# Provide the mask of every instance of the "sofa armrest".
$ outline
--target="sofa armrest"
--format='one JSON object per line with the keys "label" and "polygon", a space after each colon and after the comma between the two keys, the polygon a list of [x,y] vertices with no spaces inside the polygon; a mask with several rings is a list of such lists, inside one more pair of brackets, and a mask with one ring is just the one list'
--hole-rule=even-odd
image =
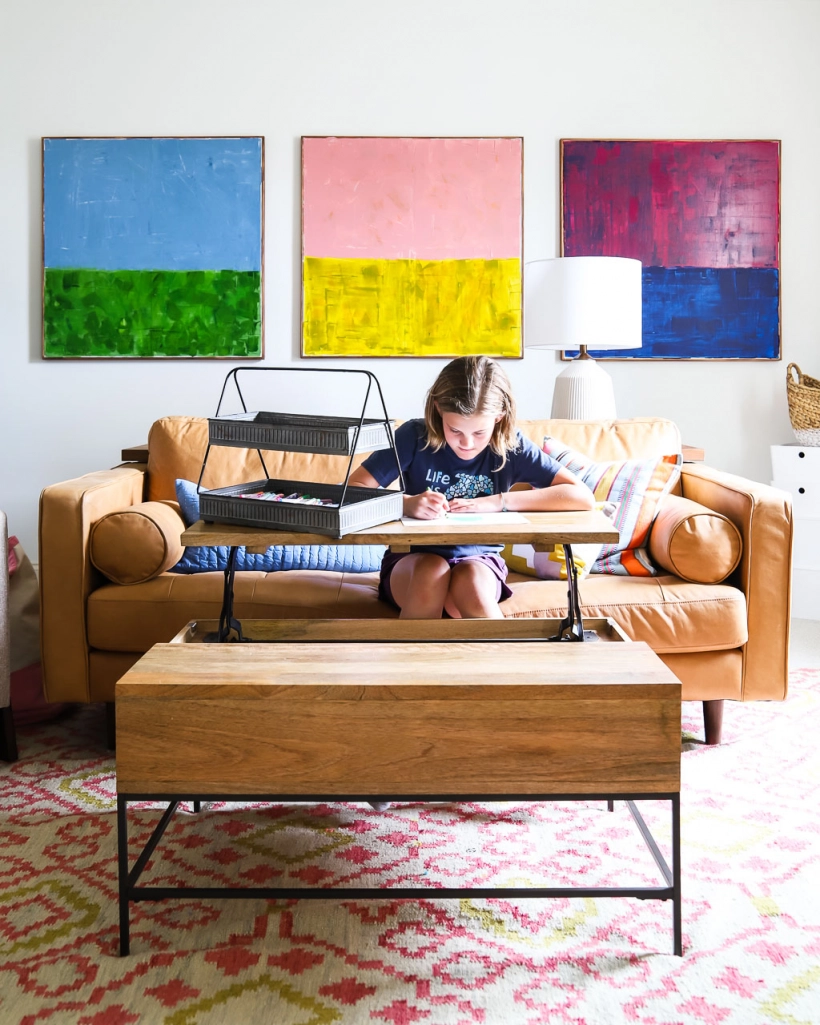
{"label": "sofa armrest", "polygon": [[41,654],[44,688],[47,701],[89,702],[96,699],[90,694],[86,618],[86,597],[105,580],[90,562],[89,541],[92,525],[107,513],[126,508],[143,500],[146,467],[132,466],[99,471],[47,487],[41,494],[39,524],[39,568],[41,615]]}
{"label": "sofa armrest", "polygon": [[785,698],[787,692],[791,589],[791,566],[793,530],[791,499],[787,493],[772,487],[700,465],[683,465],[681,481],[684,496],[726,516],[740,530],[743,546],[740,564],[728,581],[745,593],[747,608],[748,640],[743,649],[742,696],[744,700]]}

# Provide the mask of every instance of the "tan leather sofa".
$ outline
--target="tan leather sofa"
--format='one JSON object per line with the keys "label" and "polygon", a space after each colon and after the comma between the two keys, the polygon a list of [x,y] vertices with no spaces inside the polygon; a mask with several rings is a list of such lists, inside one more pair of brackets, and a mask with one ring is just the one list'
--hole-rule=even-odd
{"label": "tan leather sofa", "polygon": [[[701,514],[702,520],[690,517],[678,533],[677,555],[669,550],[670,530],[666,506],[652,531],[650,551],[662,564],[679,570],[652,577],[590,575],[580,583],[584,615],[613,618],[632,639],[647,641],[682,681],[684,700],[703,701],[707,743],[719,742],[724,700],[784,699],[787,687],[792,520],[788,495],[773,488],[695,464],[684,464],[678,493],[698,506],[669,500]],[[42,663],[48,701],[113,702],[115,681],[155,643],[169,640],[190,620],[219,618],[224,576],[219,572],[183,575],[164,572],[138,583],[112,583],[92,565],[91,532],[101,518],[144,502],[168,502],[169,515],[176,516],[174,479],[198,479],[207,439],[207,420],[188,417],[165,417],[150,428],[147,464],[125,464],[45,488],[40,507],[40,571],[42,610]],[[234,612],[238,618],[390,618],[397,613],[377,599],[377,575],[299,570],[273,573],[245,572],[237,575]],[[598,459],[649,458],[680,451],[679,429],[669,420],[652,418],[607,422],[521,421],[520,430],[539,445],[547,433]],[[510,574],[514,594],[502,607],[506,616],[562,617],[566,608],[566,584]],[[265,453],[268,470],[273,478],[337,482],[344,477],[346,459],[301,453]],[[707,532],[698,534],[697,523],[721,523],[709,510],[730,520],[739,547],[737,568],[721,583],[697,582],[699,565],[707,570],[716,552]],[[211,451],[203,484],[211,488],[261,477],[257,453],[217,447]],[[174,563],[181,553],[176,537],[167,542],[163,565]]]}

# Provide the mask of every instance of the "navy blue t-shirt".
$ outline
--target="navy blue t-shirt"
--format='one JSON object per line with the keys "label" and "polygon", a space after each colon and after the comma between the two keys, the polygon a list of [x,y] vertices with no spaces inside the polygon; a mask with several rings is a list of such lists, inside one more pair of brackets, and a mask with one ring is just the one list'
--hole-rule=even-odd
{"label": "navy blue t-shirt", "polygon": [[[501,459],[488,447],[471,460],[461,460],[447,444],[437,451],[425,446],[427,438],[425,420],[413,419],[402,424],[395,432],[396,447],[405,481],[406,494],[417,495],[429,489],[440,492],[449,500],[462,497],[473,498],[507,492],[514,483],[525,482],[537,488],[549,487],[562,465],[517,432],[517,448],[507,452],[505,464],[499,468]],[[387,487],[398,478],[396,462],[392,449],[384,449],[370,454],[362,464],[382,487]],[[439,546],[414,546],[414,550],[433,551],[454,556],[501,550],[502,545],[462,545],[443,548]]]}

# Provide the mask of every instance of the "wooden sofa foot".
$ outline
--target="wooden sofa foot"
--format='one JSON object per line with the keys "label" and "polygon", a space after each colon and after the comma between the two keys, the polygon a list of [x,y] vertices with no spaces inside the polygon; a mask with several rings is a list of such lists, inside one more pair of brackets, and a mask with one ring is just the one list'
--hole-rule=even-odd
{"label": "wooden sofa foot", "polygon": [[0,709],[0,760],[12,762],[18,760],[18,753],[15,728],[11,706],[5,706]]}
{"label": "wooden sofa foot", "polygon": [[703,710],[705,733],[705,743],[708,745],[715,745],[720,744],[721,740],[723,719],[724,701],[722,698],[717,700],[707,700],[703,701]]}
{"label": "wooden sofa foot", "polygon": [[109,750],[116,750],[116,723],[115,702],[106,702],[106,745]]}

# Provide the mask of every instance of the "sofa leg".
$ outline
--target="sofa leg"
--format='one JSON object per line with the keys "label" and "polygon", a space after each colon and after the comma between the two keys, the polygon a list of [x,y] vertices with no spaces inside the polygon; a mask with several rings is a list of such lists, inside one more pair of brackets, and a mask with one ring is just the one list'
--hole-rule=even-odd
{"label": "sofa leg", "polygon": [[18,760],[18,753],[15,728],[11,706],[5,706],[0,709],[0,760],[12,762]]}
{"label": "sofa leg", "polygon": [[703,701],[703,711],[705,731],[705,743],[708,745],[718,745],[721,741],[723,719],[724,701],[722,698],[717,700],[707,700]]}
{"label": "sofa leg", "polygon": [[106,745],[109,750],[116,750],[116,723],[115,702],[106,702]]}

